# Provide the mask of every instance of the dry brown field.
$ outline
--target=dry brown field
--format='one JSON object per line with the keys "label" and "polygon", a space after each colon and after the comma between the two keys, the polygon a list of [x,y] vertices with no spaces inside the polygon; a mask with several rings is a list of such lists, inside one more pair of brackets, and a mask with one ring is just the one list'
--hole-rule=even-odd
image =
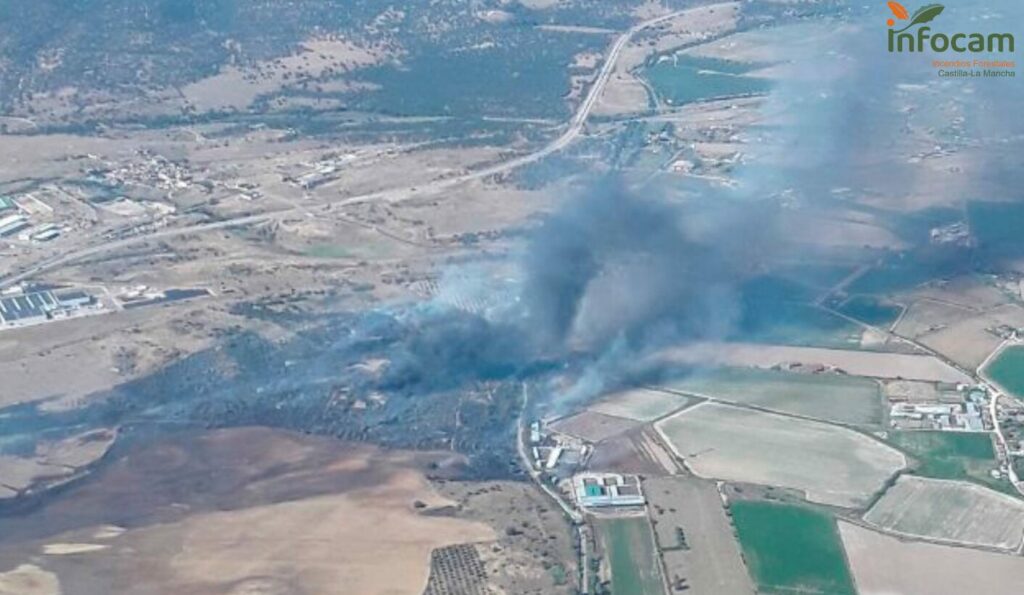
{"label": "dry brown field", "polygon": [[989,330],[1004,326],[1015,328],[1024,327],[1024,309],[1015,304],[1005,304],[971,317],[954,321],[941,330],[920,336],[918,340],[966,368],[975,369],[1002,343],[1003,339]]}
{"label": "dry brown field", "polygon": [[906,541],[846,522],[840,521],[838,526],[857,589],[861,595],[963,595],[971,593],[990,595],[1016,595],[1024,590],[1024,557],[911,541]]}
{"label": "dry brown field", "polygon": [[552,430],[578,438],[588,442],[597,443],[639,427],[640,423],[634,420],[604,414],[591,411],[585,411],[557,421],[549,426]]}
{"label": "dry brown field", "polygon": [[683,396],[662,391],[647,389],[631,389],[604,397],[597,403],[588,407],[588,411],[645,422],[650,422],[669,414],[690,404],[692,400]]}
{"label": "dry brown field", "polygon": [[960,382],[969,383],[972,379],[933,356],[807,347],[768,345],[737,343],[696,343],[685,347],[670,349],[657,354],[654,358],[668,362],[694,365],[743,366],[769,368],[791,364],[819,365],[837,368],[850,375],[880,378],[918,380],[955,383]]}
{"label": "dry brown field", "polygon": [[1024,537],[1024,501],[974,484],[958,481],[929,479],[906,475],[901,477],[864,516],[865,521],[886,530],[908,535],[969,545],[1015,550],[1019,548]]}
{"label": "dry brown field", "polygon": [[451,508],[456,502],[439,494],[424,475],[428,467],[440,472],[460,463],[453,455],[394,452],[274,430],[255,428],[181,434],[132,452],[28,513],[6,519],[0,542],[0,573],[20,572],[16,575],[0,575],[0,581],[23,580],[26,573],[56,579],[63,595],[194,593],[198,595],[261,593],[276,595],[335,592],[339,584],[359,593],[420,595],[426,586],[432,549],[462,543],[494,542],[498,537],[495,528],[481,521],[459,518]]}
{"label": "dry brown field", "polygon": [[915,338],[947,327],[951,324],[978,314],[977,310],[959,305],[927,299],[923,299],[910,304],[894,329],[896,333],[906,337]]}
{"label": "dry brown field", "polygon": [[905,457],[896,450],[854,431],[832,425],[714,403],[705,403],[683,411],[658,423],[657,429],[692,471],[700,477],[784,487],[803,490],[809,500],[842,507],[863,507],[890,476],[907,465]]}
{"label": "dry brown field", "polygon": [[[721,498],[713,482],[683,477],[662,477],[645,480],[644,488],[659,550],[664,561],[670,583],[684,579],[695,593],[713,593],[717,595],[753,595],[754,587],[750,579]],[[680,529],[685,537],[685,548],[679,542]]]}

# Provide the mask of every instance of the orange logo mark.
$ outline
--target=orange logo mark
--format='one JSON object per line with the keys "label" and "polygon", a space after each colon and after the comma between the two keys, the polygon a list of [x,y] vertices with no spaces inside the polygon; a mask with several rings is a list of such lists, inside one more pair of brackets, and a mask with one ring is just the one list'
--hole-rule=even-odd
{"label": "orange logo mark", "polygon": [[[894,1],[890,1],[886,3],[894,15],[901,20],[906,20],[909,18],[909,14],[906,8],[899,3]],[[887,25],[891,27],[896,23],[892,18],[887,20]]]}

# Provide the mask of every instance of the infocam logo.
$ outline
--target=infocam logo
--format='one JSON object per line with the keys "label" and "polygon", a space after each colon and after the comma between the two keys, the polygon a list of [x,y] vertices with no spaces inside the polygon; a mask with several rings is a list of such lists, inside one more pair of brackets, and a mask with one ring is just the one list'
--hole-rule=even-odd
{"label": "infocam logo", "polygon": [[[931,22],[943,12],[944,6],[940,4],[931,4],[921,7],[911,15],[904,6],[897,2],[891,1],[886,3],[897,20],[891,18],[887,19],[888,31],[888,52],[923,52],[927,46],[934,52],[941,53],[951,51],[958,53],[1001,52],[1015,52],[1015,40],[1011,33],[993,33],[986,35],[979,33],[956,33],[949,35],[942,33],[931,34],[931,28],[923,25]],[[894,29],[898,21],[906,21],[902,28]],[[908,32],[911,28],[918,26],[914,31]]]}

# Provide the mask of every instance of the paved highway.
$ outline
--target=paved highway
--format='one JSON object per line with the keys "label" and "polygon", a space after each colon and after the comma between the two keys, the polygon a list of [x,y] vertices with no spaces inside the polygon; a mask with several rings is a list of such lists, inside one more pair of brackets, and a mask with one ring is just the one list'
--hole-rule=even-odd
{"label": "paved highway", "polygon": [[[382,200],[392,202],[404,200],[417,195],[432,194],[468,182],[507,172],[542,159],[561,150],[572,143],[582,132],[586,123],[603,92],[622,52],[634,35],[643,30],[681,15],[684,11],[678,11],[641,22],[621,34],[612,45],[602,67],[587,94],[568,123],[566,130],[557,138],[538,150],[500,163],[461,175],[439,180],[416,186],[386,190],[354,196],[330,203],[332,205],[345,205]],[[245,226],[293,214],[303,209],[297,206],[285,209],[189,226],[165,229],[157,232],[110,241],[76,250],[33,264],[28,268],[0,278],[0,290],[38,275],[90,256],[151,241],[220,229]]]}

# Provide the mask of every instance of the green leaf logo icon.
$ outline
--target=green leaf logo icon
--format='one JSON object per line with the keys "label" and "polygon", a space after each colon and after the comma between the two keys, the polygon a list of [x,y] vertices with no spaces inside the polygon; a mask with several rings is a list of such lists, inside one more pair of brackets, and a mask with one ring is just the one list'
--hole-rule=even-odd
{"label": "green leaf logo icon", "polygon": [[905,27],[896,32],[901,32],[915,25],[926,23],[931,21],[944,11],[944,6],[940,4],[931,4],[920,8],[911,16],[909,24]]}

